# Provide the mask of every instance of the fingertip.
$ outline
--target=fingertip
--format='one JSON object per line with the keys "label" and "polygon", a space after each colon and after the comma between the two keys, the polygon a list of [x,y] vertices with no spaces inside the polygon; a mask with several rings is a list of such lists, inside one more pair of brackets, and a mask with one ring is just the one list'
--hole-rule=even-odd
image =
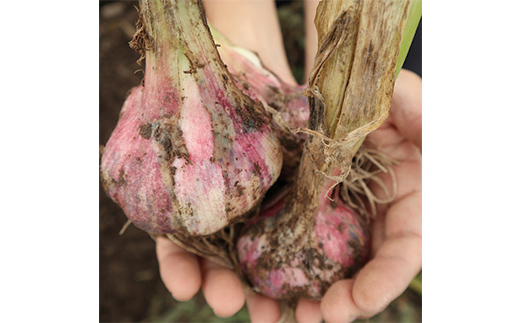
{"label": "fingertip", "polygon": [[335,283],[328,289],[321,302],[321,312],[325,321],[328,322],[352,322],[363,313],[353,300],[352,293],[353,285],[354,283],[352,279],[342,280]]}
{"label": "fingertip", "polygon": [[212,308],[215,315],[221,317],[229,317],[237,313],[243,306],[245,302],[245,295],[242,288],[241,282],[233,271],[217,265],[212,265],[203,269],[202,291],[209,306]]}
{"label": "fingertip", "polygon": [[259,294],[254,293],[247,295],[246,300],[247,308],[249,313],[250,319],[252,323],[265,323],[276,322],[281,318],[281,313],[278,301],[264,296]]}
{"label": "fingertip", "polygon": [[160,275],[163,282],[166,287],[177,301],[186,301],[193,298],[200,288],[201,284],[201,277],[199,264],[196,256],[184,250],[166,238],[159,237],[157,240],[156,249],[159,266]]}
{"label": "fingertip", "polygon": [[295,313],[295,317],[298,323],[310,323],[317,322],[317,323],[321,322],[323,318],[321,312],[320,306],[320,302],[316,301],[312,301],[307,299],[300,299],[298,302]]}

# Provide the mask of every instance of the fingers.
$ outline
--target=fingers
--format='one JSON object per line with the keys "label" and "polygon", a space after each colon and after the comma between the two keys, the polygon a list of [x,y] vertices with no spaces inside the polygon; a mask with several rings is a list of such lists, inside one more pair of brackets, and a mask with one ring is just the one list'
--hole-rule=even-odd
{"label": "fingers", "polygon": [[244,304],[245,298],[241,283],[234,272],[210,261],[204,260],[199,264],[198,257],[186,251],[169,240],[162,237],[157,238],[156,250],[159,263],[160,275],[167,289],[171,292],[173,297],[179,301],[186,301],[192,298],[202,286],[202,291],[207,302],[217,316],[224,317],[228,317],[233,315],[241,309]]}
{"label": "fingers", "polygon": [[237,313],[243,306],[245,301],[245,297],[240,280],[232,270],[223,267],[207,260],[202,260],[202,292],[208,304],[213,310],[216,315],[222,317],[228,317]]}
{"label": "fingers", "polygon": [[410,71],[402,69],[400,72],[395,84],[392,100],[392,116],[391,118],[392,122],[403,136],[422,150],[422,79],[416,74]]}
{"label": "fingers", "polygon": [[247,306],[250,318],[252,323],[274,323],[279,320],[281,315],[280,308],[277,301],[259,294],[254,293],[247,296],[246,301]]}
{"label": "fingers", "polygon": [[298,303],[296,308],[295,317],[298,323],[317,323],[321,322],[323,318],[321,314],[320,306],[320,302],[317,302],[305,299],[299,299]]}
{"label": "fingers", "polygon": [[191,299],[198,291],[201,285],[201,278],[198,260],[196,256],[184,250],[166,238],[158,237],[156,245],[156,251],[159,264],[160,275],[167,289],[171,292],[173,297],[179,301],[185,301]]}

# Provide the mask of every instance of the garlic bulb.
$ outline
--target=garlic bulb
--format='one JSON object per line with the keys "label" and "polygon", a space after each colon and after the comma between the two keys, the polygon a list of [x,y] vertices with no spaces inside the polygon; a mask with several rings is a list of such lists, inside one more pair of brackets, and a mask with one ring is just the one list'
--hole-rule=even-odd
{"label": "garlic bulb", "polygon": [[101,176],[104,187],[110,197],[121,206],[128,217],[136,226],[150,233],[166,233],[179,232],[191,235],[207,235],[219,230],[235,219],[247,213],[260,203],[266,191],[278,178],[282,164],[282,152],[280,143],[270,125],[269,116],[261,105],[243,94],[234,83],[219,56],[206,23],[202,4],[196,1],[144,0],[140,2],[142,24],[134,39],[134,46],[146,54],[146,66],[144,84],[133,89],[123,106],[117,126],[106,145],[101,164]]}

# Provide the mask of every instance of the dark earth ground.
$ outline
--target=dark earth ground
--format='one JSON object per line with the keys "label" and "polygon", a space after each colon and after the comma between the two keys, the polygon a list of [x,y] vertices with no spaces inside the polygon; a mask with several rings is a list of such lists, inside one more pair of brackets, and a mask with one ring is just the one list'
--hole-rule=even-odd
{"label": "dark earth ground", "polygon": [[[249,321],[245,308],[235,316],[226,320],[215,317],[200,295],[190,302],[179,303],[174,301],[160,280],[153,240],[145,233],[130,225],[121,237],[119,232],[126,222],[126,218],[122,210],[107,197],[100,184],[99,188],[100,244],[99,257],[100,265],[99,306],[101,322],[245,322]],[[100,81],[100,105],[99,144],[105,144],[117,122],[119,112],[129,89],[139,84],[143,76],[141,72],[133,73],[143,67],[136,64],[139,55],[129,48],[128,43],[134,34],[137,17],[136,10],[132,7],[138,3],[131,1],[113,2],[101,1],[99,21],[100,43],[99,63]],[[280,2],[278,6],[288,55],[294,73],[299,80],[303,74],[303,53],[302,4],[298,1]],[[421,322],[422,295],[409,288],[402,296],[395,301],[382,313],[369,321],[374,322]],[[420,60],[408,60],[404,66],[421,74],[420,44],[415,40],[410,53]]]}

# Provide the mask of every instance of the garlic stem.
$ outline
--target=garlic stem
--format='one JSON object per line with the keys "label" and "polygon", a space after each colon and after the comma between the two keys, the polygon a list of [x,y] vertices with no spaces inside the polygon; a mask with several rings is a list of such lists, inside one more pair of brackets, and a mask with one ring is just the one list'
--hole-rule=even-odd
{"label": "garlic stem", "polygon": [[401,0],[392,2],[371,0],[364,1],[331,1],[321,2],[317,9],[316,24],[318,32],[319,48],[315,61],[315,68],[311,73],[309,84],[311,92],[315,86],[324,103],[327,127],[331,138],[342,141],[350,134],[351,140],[355,142],[377,128],[388,116],[401,38],[410,6],[410,0]]}
{"label": "garlic stem", "polygon": [[[204,8],[201,2],[196,0],[185,0],[181,1],[167,0],[142,0],[142,16],[145,21],[146,29],[152,40],[153,46],[147,53],[147,64],[154,70],[160,69],[155,73],[164,73],[165,66],[175,75],[181,71],[186,74],[200,73],[199,78],[215,75],[215,79],[210,80],[218,87],[224,87],[228,85],[230,76],[219,56],[205,19]],[[175,58],[179,59],[176,65]]]}
{"label": "garlic stem", "polygon": [[[316,22],[319,40],[319,50],[316,56],[315,67],[311,73],[308,87],[310,110],[309,128],[325,137],[310,135],[306,140],[296,182],[293,188],[293,194],[288,197],[286,209],[282,220],[287,222],[297,215],[299,222],[311,223],[320,203],[327,202],[324,198],[331,193],[331,188],[348,174],[351,160],[367,134],[379,127],[389,114],[394,82],[394,76],[401,38],[410,5],[410,0],[402,0],[391,2],[371,0],[364,1],[325,1],[320,3],[317,9]],[[334,141],[344,141],[333,147]]]}

